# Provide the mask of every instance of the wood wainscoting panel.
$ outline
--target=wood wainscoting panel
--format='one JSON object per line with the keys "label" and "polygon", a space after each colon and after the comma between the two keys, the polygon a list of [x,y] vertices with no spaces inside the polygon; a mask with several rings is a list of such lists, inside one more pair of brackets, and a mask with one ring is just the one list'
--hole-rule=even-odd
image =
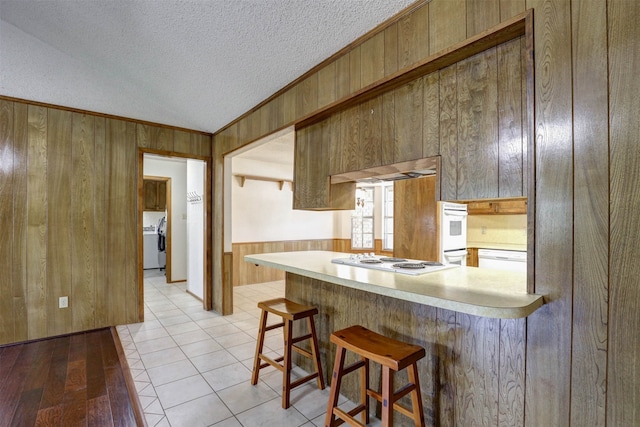
{"label": "wood wainscoting panel", "polygon": [[258,266],[244,261],[244,256],[254,254],[277,252],[308,251],[309,250],[333,250],[333,239],[315,239],[311,240],[274,241],[264,242],[258,242],[236,243],[232,243],[232,267],[231,282],[233,286],[237,286],[275,281],[284,279],[285,275],[284,271],[262,266]]}

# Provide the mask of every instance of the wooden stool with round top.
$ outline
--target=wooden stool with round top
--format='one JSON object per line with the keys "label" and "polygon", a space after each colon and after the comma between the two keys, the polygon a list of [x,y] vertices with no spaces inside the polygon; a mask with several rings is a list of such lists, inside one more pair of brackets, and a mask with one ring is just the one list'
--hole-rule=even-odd
{"label": "wooden stool with round top", "polygon": [[[356,325],[333,333],[329,340],[337,345],[337,351],[332,376],[331,389],[325,421],[325,427],[331,427],[339,425],[345,422],[353,426],[359,426],[366,425],[369,421],[369,411],[368,396],[373,397],[382,403],[382,427],[389,427],[393,426],[393,409],[413,419],[416,426],[425,426],[417,367],[417,361],[425,356],[424,348],[389,338],[369,330],[362,326]],[[353,409],[347,412],[337,407],[341,381],[343,376],[361,368],[360,385],[360,404]],[[380,363],[382,371],[382,389],[380,393],[369,388],[369,361]],[[394,391],[393,382],[394,373],[406,368],[408,375],[408,383],[397,391]],[[360,360],[346,367],[344,366],[346,349],[360,355]],[[411,394],[412,408],[408,409],[397,401],[408,394]],[[361,412],[361,424],[354,417]]]}
{"label": "wooden stool with round top", "polygon": [[[315,378],[320,389],[325,388],[318,348],[317,336],[313,316],[318,313],[317,308],[299,304],[284,298],[278,298],[270,300],[259,302],[258,307],[262,310],[260,322],[251,382],[254,386],[258,381],[260,369],[271,365],[283,373],[282,400],[282,408],[287,409],[290,405],[290,390]],[[284,328],[284,355],[273,360],[262,353],[266,332],[280,327]],[[292,363],[291,358],[293,350],[312,360],[315,372],[291,382]],[[309,334],[293,338],[293,321],[307,319]],[[268,313],[274,314],[281,317],[283,322],[267,326]],[[295,344],[308,339],[311,339],[310,352]]]}

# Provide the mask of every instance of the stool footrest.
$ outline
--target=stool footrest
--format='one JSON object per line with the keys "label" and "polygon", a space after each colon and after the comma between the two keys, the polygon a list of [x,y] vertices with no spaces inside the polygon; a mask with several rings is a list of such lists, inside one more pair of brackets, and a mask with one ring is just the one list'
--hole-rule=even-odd
{"label": "stool footrest", "polygon": [[292,346],[292,350],[293,350],[302,355],[308,358],[312,358],[313,357],[312,353],[300,347],[293,345]]}
{"label": "stool footrest", "polygon": [[305,340],[312,338],[312,335],[310,334],[306,334],[308,335],[299,336],[301,337],[292,338],[291,343],[292,341],[292,344]]}
{"label": "stool footrest", "polygon": [[296,387],[305,383],[310,380],[318,377],[318,373],[313,373],[304,377],[303,377],[291,382],[290,386],[292,389]]}
{"label": "stool footrest", "polygon": [[[395,402],[416,389],[415,384],[411,383],[406,385],[400,389],[391,396],[391,399]],[[380,402],[382,402],[382,395],[378,392],[372,389],[368,389],[366,394],[374,398]]]}
{"label": "stool footrest", "polygon": [[342,375],[345,375],[350,373],[364,366],[366,362],[364,360],[360,360],[342,369]]}
{"label": "stool footrest", "polygon": [[278,363],[284,360],[284,356],[281,356],[275,359],[272,359],[260,353],[259,358],[259,359],[264,361],[267,363],[260,364],[260,369],[261,369],[270,365],[281,371],[283,371],[284,368],[282,364]]}
{"label": "stool footrest", "polygon": [[333,425],[337,426],[348,421],[345,420],[349,420],[348,424],[352,425],[354,424],[362,427],[366,427],[366,425],[359,422],[354,418],[356,415],[365,410],[367,410],[365,406],[361,404],[347,412],[337,407],[333,409],[333,413],[340,419]]}
{"label": "stool footrest", "polygon": [[284,327],[284,322],[280,322],[282,323],[279,323],[267,326],[264,329],[265,333],[267,331],[271,331],[271,330],[279,328]]}

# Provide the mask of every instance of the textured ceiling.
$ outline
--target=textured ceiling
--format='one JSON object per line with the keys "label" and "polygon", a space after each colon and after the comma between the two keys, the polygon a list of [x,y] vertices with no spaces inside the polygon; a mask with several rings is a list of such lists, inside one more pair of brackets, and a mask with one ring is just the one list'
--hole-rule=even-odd
{"label": "textured ceiling", "polygon": [[212,132],[218,130],[319,63],[407,6],[415,0],[202,0],[198,1],[162,0],[0,0],[0,25],[4,26],[0,43],[0,94],[21,98]]}

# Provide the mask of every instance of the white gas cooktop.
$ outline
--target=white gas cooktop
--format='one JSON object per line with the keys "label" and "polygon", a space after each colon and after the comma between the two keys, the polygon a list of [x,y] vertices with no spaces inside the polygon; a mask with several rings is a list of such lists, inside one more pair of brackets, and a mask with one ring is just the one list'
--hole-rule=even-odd
{"label": "white gas cooktop", "polygon": [[438,262],[389,257],[369,254],[365,255],[361,254],[355,254],[347,258],[336,258],[331,260],[332,263],[347,265],[351,266],[392,272],[410,275],[420,275],[445,269],[458,267],[459,266],[449,264],[445,265]]}

